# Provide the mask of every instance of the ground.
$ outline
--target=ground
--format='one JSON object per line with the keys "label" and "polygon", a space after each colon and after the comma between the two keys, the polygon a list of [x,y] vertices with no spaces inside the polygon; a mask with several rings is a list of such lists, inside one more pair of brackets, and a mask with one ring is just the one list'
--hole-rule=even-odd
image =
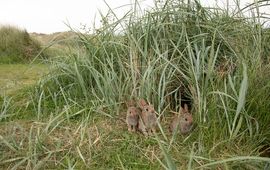
{"label": "ground", "polygon": [[0,67],[0,95],[9,94],[11,94],[22,88],[35,84],[42,75],[46,74],[49,68],[48,65],[42,64],[1,64]]}
{"label": "ground", "polygon": [[[0,166],[9,169],[13,167],[22,168],[27,167],[31,169],[40,167],[47,168],[65,168],[74,166],[78,168],[87,168],[92,167],[101,168],[115,167],[113,168],[131,167],[136,169],[141,168],[156,168],[160,169],[160,165],[156,162],[156,158],[160,153],[159,148],[155,140],[151,138],[144,140],[143,134],[138,133],[130,134],[126,128],[125,122],[118,118],[109,118],[102,115],[98,116],[88,117],[80,122],[75,119],[67,120],[65,115],[61,115],[53,118],[51,117],[38,120],[36,117],[27,117],[21,118],[19,116],[7,121],[0,122]],[[0,92],[1,96],[14,96],[23,90],[38,82],[39,79],[48,72],[50,66],[42,64],[2,64],[0,67]],[[21,112],[25,114],[33,115],[33,113],[29,113]]]}

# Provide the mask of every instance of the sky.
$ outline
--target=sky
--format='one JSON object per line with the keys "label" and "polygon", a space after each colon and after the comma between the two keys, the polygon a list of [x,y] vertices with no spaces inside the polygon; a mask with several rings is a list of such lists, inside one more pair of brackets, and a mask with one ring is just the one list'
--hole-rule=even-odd
{"label": "sky", "polygon": [[[71,30],[67,25],[69,25],[73,28],[78,29],[82,28],[84,24],[89,28],[93,28],[93,24],[96,23],[97,28],[100,24],[99,25],[100,18],[99,11],[105,14],[108,10],[107,4],[112,8],[116,8],[120,6],[127,5],[119,9],[116,9],[116,13],[120,16],[127,12],[130,8],[129,4],[135,0],[106,0],[106,2],[106,4],[104,0],[0,0],[0,25],[4,25],[7,24],[17,26],[21,28],[25,29],[29,32],[46,33],[50,33]],[[202,3],[209,6],[217,4],[223,6],[225,4],[220,1],[217,3],[216,0],[201,0]],[[149,8],[154,5],[153,0],[145,0],[141,2],[142,8]],[[248,4],[254,0],[241,0],[242,5]],[[264,10],[270,13],[269,10]],[[234,1],[232,0],[225,0],[228,1]]]}

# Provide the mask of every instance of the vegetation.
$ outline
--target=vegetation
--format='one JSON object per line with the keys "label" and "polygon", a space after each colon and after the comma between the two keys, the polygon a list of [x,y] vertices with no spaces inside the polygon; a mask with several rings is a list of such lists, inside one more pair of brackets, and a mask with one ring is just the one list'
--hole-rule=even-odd
{"label": "vegetation", "polygon": [[[39,53],[41,49],[39,42],[32,38],[26,30],[22,30],[13,26],[1,26],[0,29],[0,63],[5,63],[28,62],[34,59]],[[46,57],[42,54],[39,55],[44,57]]]}
{"label": "vegetation", "polygon": [[32,37],[41,43],[43,49],[43,53],[46,54],[47,58],[50,57],[64,56],[69,53],[75,53],[78,51],[83,51],[82,45],[79,40],[77,34],[74,32],[69,31],[65,32],[56,32],[51,34],[33,33],[30,34],[31,36]]}
{"label": "vegetation", "polygon": [[49,69],[49,66],[44,64],[34,64],[30,65],[26,64],[1,64],[0,67],[0,96],[16,94],[19,89],[27,88],[28,87],[35,84],[38,80],[41,77],[47,73]]}
{"label": "vegetation", "polygon": [[[158,3],[150,12],[139,11],[138,4],[133,5],[135,10],[118,19],[111,9],[109,14],[103,17],[103,27],[95,32],[92,37],[78,33],[77,43],[82,43],[84,51],[79,51],[67,57],[53,59],[50,63],[54,69],[29,91],[14,98],[4,97],[0,98],[0,116],[1,124],[0,147],[2,151],[0,158],[0,165],[7,168],[18,168],[25,167],[29,169],[52,168],[86,169],[106,168],[125,169],[201,169],[266,169],[270,167],[269,151],[270,147],[269,116],[270,100],[269,42],[270,32],[261,23],[256,11],[264,3],[260,2],[249,6],[254,18],[246,18],[243,13],[249,8],[231,10],[216,8],[206,8],[196,1],[180,1],[168,0]],[[153,103],[159,115],[159,133],[147,139],[142,134],[131,134],[122,120],[125,116],[124,103],[133,97],[138,98],[142,97]],[[182,103],[188,103],[192,108],[192,112],[197,125],[193,132],[186,136],[173,135],[168,132],[168,124],[171,117],[170,110],[178,111]],[[18,112],[13,111],[20,108]]]}

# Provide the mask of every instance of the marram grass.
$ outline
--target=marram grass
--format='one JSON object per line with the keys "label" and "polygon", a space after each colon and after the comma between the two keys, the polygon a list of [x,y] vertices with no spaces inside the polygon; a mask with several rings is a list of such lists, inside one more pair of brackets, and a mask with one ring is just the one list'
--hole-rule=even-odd
{"label": "marram grass", "polygon": [[[151,11],[140,11],[135,6],[140,3],[135,2],[134,10],[128,13],[122,18],[117,18],[112,9],[107,16],[111,16],[115,18],[103,17],[103,27],[95,32],[91,36],[81,33],[77,33],[80,41],[83,45],[77,53],[59,59],[55,58],[51,62],[55,69],[37,85],[31,93],[31,99],[27,109],[34,111],[37,123],[30,128],[20,140],[28,146],[21,147],[19,143],[14,141],[14,136],[2,135],[3,141],[1,145],[8,152],[15,153],[13,157],[7,155],[0,157],[3,166],[16,168],[20,167],[37,168],[43,166],[75,169],[96,168],[139,169],[261,169],[269,167],[269,141],[270,134],[268,129],[270,120],[269,111],[270,106],[269,101],[270,80],[269,63],[269,30],[260,23],[257,14],[253,12],[254,18],[245,18],[242,10],[238,8],[232,11],[227,9],[216,8],[212,9],[204,7],[197,1],[178,1],[168,0],[164,2],[156,2],[156,6]],[[124,123],[120,121],[124,116],[124,103],[131,98],[144,98],[153,103],[160,119],[160,132],[157,136],[146,139],[140,134],[128,134]],[[172,135],[168,132],[168,125],[171,115],[169,110],[178,110],[182,103],[188,103],[191,107],[196,126],[192,133],[186,136]],[[262,2],[249,6],[253,9],[258,6]]]}

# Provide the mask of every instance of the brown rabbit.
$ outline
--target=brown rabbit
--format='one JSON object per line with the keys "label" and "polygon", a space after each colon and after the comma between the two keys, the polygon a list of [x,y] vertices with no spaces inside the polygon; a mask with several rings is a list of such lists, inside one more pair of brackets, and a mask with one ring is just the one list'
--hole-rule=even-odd
{"label": "brown rabbit", "polygon": [[184,104],[184,108],[181,107],[180,110],[180,114],[175,112],[173,113],[176,113],[170,125],[170,131],[173,132],[180,130],[180,133],[184,135],[189,133],[192,129],[193,125],[193,118],[190,112],[189,112],[187,104]]}
{"label": "brown rabbit", "polygon": [[137,129],[139,118],[139,114],[140,110],[138,108],[134,107],[129,107],[127,111],[126,122],[128,126],[128,131],[130,131],[135,132]]}
{"label": "brown rabbit", "polygon": [[135,132],[137,129],[139,118],[140,111],[136,106],[135,108],[135,104],[133,100],[132,100],[128,102],[127,101],[127,105],[128,109],[127,108],[126,122],[128,126],[128,131],[130,131]]}
{"label": "brown rabbit", "polygon": [[150,134],[155,133],[156,129],[155,130],[157,123],[156,111],[154,109],[153,105],[148,104],[144,99],[140,99],[138,103],[139,108],[140,106],[141,112],[139,120],[138,128],[145,136],[152,135]]}

